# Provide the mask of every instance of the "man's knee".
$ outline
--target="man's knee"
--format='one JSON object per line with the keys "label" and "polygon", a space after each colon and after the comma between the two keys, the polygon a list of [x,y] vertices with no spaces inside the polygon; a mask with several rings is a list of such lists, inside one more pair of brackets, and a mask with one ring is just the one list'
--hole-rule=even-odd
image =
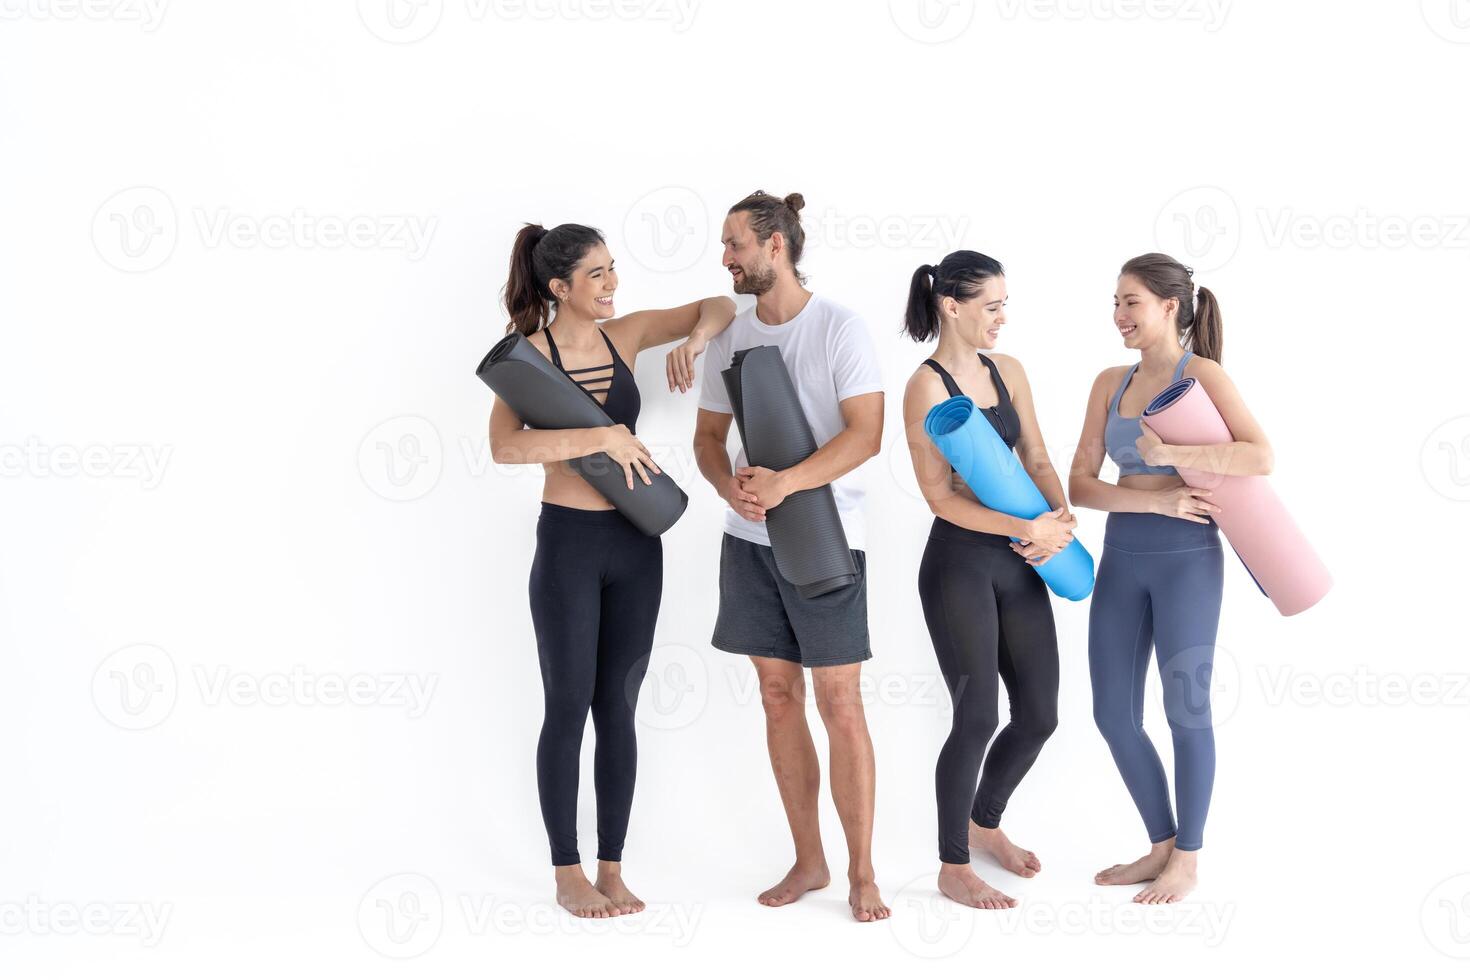
{"label": "man's knee", "polygon": [[853,664],[840,667],[820,668],[814,671],[814,686],[818,710],[830,735],[855,735],[866,732],[865,714],[860,685],[860,665]]}

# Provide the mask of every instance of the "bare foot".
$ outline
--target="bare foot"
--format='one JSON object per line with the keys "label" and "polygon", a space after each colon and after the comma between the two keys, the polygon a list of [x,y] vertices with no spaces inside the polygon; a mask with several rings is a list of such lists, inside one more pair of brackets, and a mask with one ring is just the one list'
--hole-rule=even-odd
{"label": "bare foot", "polygon": [[620,914],[618,907],[605,895],[598,891],[586,877],[580,865],[556,866],[556,899],[558,904],[574,916],[588,918],[603,918],[614,917]]}
{"label": "bare foot", "polygon": [[875,882],[869,879],[854,879],[851,884],[849,902],[854,918],[861,922],[876,921],[890,917],[892,911],[883,902]]}
{"label": "bare foot", "polygon": [[825,863],[814,867],[805,867],[798,863],[792,867],[781,881],[758,896],[758,902],[769,907],[780,907],[795,901],[808,891],[824,888],[830,883],[830,875]]}
{"label": "bare foot", "polygon": [[1095,874],[1095,883],[1102,885],[1123,885],[1134,884],[1154,879],[1162,872],[1174,850],[1173,837],[1163,842],[1154,844],[1148,854],[1133,862],[1126,864],[1116,864]]}
{"label": "bare foot", "polygon": [[604,895],[618,910],[621,914],[630,914],[642,911],[645,907],[645,903],[630,891],[622,879],[620,862],[599,862],[599,868],[595,886],[596,890]]}
{"label": "bare foot", "polygon": [[944,895],[961,904],[978,909],[1003,909],[1016,907],[1016,900],[995,889],[978,876],[969,865],[942,863],[938,878],[938,887]]}
{"label": "bare foot", "polygon": [[1012,843],[1000,828],[983,828],[971,821],[968,840],[970,847],[988,854],[1005,869],[1022,877],[1033,877],[1040,871],[1041,865],[1035,853],[1024,849]]}
{"label": "bare foot", "polygon": [[1163,870],[1152,883],[1134,896],[1133,901],[1144,904],[1165,904],[1179,901],[1195,889],[1197,882],[1197,851],[1182,851],[1175,848]]}

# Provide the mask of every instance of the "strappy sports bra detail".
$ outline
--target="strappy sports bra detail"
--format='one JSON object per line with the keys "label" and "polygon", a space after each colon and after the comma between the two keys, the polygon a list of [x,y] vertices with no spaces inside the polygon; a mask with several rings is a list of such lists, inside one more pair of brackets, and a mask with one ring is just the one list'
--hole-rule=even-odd
{"label": "strappy sports bra detail", "polygon": [[[1176,469],[1170,466],[1154,467],[1143,463],[1137,451],[1136,441],[1143,435],[1140,423],[1141,416],[1129,417],[1120,415],[1121,399],[1139,365],[1134,364],[1115,393],[1110,403],[1105,425],[1105,446],[1107,454],[1119,467],[1119,477],[1144,474],[1163,475],[1177,475]],[[1176,367],[1172,380],[1177,381],[1181,378],[1184,367],[1193,354],[1187,350]]]}
{"label": "strappy sports bra detail", "polygon": [[[567,370],[562,364],[559,351],[549,328],[544,329],[553,363],[591,397],[601,394],[607,396],[599,402],[614,424],[625,424],[631,432],[636,432],[636,421],[641,409],[641,397],[632,373],[605,332],[599,328],[612,359],[608,364]],[[578,377],[595,372],[609,372],[586,378]]]}
{"label": "strappy sports bra detail", "polygon": [[[1019,438],[1020,423],[1005,384],[994,362],[978,351],[977,355],[989,370],[998,395],[998,403],[994,406],[980,408],[1009,449],[1014,447]],[[923,362],[939,374],[952,398],[964,394],[950,373],[931,357]]]}

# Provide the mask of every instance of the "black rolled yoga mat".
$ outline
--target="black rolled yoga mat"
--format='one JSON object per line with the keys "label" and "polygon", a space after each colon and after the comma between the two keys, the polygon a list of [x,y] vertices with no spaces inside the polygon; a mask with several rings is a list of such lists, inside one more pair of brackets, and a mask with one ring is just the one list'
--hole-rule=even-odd
{"label": "black rolled yoga mat", "polygon": [[[476,375],[513,409],[526,424],[539,430],[600,427],[613,424],[599,402],[545,357],[519,331],[512,332],[494,346],[476,368]],[[565,461],[644,534],[656,536],[670,528],[684,512],[689,498],[666,473],[650,473],[651,485],[645,485],[635,472],[633,489],[628,488],[623,468],[604,452]]]}
{"label": "black rolled yoga mat", "polygon": [[[778,348],[764,345],[735,352],[731,366],[722,373],[749,465],[781,470],[792,467],[813,454],[818,447]],[[857,568],[847,542],[830,485],[796,492],[766,512],[766,523],[778,572],[806,598],[814,598],[857,582]]]}

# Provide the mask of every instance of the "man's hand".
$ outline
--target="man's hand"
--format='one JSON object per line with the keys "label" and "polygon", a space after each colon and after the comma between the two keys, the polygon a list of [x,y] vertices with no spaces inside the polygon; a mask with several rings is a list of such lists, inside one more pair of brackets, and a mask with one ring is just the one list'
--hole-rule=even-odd
{"label": "man's hand", "polygon": [[775,471],[765,467],[753,467],[747,466],[736,469],[735,476],[740,482],[741,490],[752,496],[761,508],[768,510],[777,506],[785,499],[789,492],[783,471]]}
{"label": "man's hand", "polygon": [[743,489],[741,479],[732,473],[721,488],[721,496],[738,515],[753,522],[761,522],[765,520],[765,508],[760,506],[755,495]]}

